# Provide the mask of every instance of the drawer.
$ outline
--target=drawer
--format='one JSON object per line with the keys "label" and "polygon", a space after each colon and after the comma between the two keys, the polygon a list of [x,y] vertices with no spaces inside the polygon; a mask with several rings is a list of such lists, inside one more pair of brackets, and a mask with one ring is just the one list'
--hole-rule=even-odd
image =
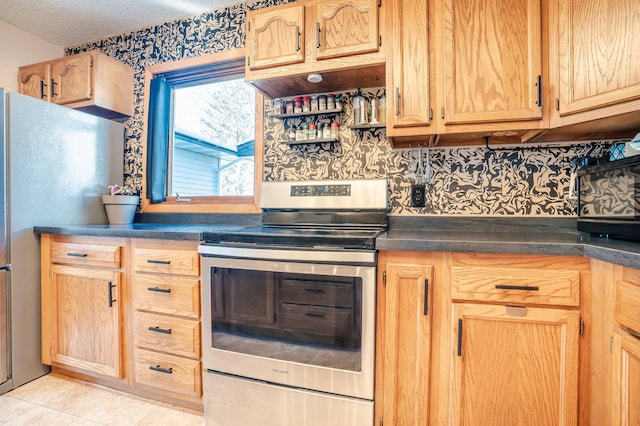
{"label": "drawer", "polygon": [[191,320],[141,312],[135,312],[135,344],[139,347],[148,349],[196,359],[200,359],[200,322],[196,320]]}
{"label": "drawer", "polygon": [[169,274],[197,276],[200,276],[199,254],[194,250],[181,250],[142,248],[134,248],[134,270],[137,272],[145,272]]}
{"label": "drawer", "polygon": [[524,304],[558,305],[565,306],[579,306],[580,272],[572,270],[563,270],[493,267],[454,265],[451,272],[452,292],[451,297],[458,300],[485,301]]}
{"label": "drawer", "polygon": [[281,303],[280,308],[280,325],[282,330],[325,336],[337,336],[344,337],[349,335],[350,330],[354,327],[353,314],[351,309],[337,308]]}
{"label": "drawer", "polygon": [[192,318],[200,318],[200,281],[196,278],[189,278],[169,276],[160,276],[140,274],[136,274],[134,279],[135,283],[134,295],[135,297],[134,303],[135,309],[165,314],[184,316]]}
{"label": "drawer", "polygon": [[280,286],[280,300],[287,303],[327,306],[332,307],[353,308],[354,288],[353,284],[286,279],[282,279]]}
{"label": "drawer", "polygon": [[172,392],[183,395],[198,398],[202,396],[201,375],[201,365],[200,361],[193,360],[165,354],[158,353],[141,349],[136,349],[135,354],[135,358],[134,372],[136,382],[148,386],[167,392]]}
{"label": "drawer", "polygon": [[111,268],[120,268],[121,264],[121,256],[122,248],[118,246],[78,243],[60,242],[51,242],[51,262],[58,263],[77,265],[95,266]]}
{"label": "drawer", "polygon": [[616,321],[620,323],[623,327],[629,328],[636,332],[640,332],[640,271],[624,268],[622,278],[616,282],[616,302],[615,315]]}

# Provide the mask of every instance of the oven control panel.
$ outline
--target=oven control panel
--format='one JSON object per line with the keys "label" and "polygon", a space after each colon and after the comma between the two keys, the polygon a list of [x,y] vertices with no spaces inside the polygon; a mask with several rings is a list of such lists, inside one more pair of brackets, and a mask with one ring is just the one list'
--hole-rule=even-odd
{"label": "oven control panel", "polygon": [[291,187],[291,196],[294,197],[317,196],[351,196],[351,185],[344,184],[342,185],[295,185]]}

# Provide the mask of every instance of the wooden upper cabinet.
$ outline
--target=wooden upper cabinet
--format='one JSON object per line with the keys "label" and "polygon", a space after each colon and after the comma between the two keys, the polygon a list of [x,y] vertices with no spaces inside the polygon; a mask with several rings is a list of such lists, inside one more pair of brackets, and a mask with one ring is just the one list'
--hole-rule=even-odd
{"label": "wooden upper cabinet", "polygon": [[52,64],[52,76],[53,92],[52,102],[62,105],[88,100],[92,98],[92,74],[93,60],[91,56],[84,55],[71,57],[67,59],[62,59]]}
{"label": "wooden upper cabinet", "polygon": [[541,6],[538,0],[445,0],[441,18],[443,28],[443,45],[445,98],[443,115],[444,125],[455,124],[538,120],[542,118],[540,79],[542,75]]}
{"label": "wooden upper cabinet", "polygon": [[20,93],[83,111],[109,119],[123,119],[133,115],[134,100],[133,91],[134,78],[132,68],[98,51],[88,51],[54,60],[26,66],[19,68],[19,87]]}
{"label": "wooden upper cabinet", "polygon": [[50,83],[51,79],[50,74],[50,67],[46,64],[41,63],[20,68],[18,78],[19,82],[18,87],[19,92],[28,96],[49,101],[50,99]]}
{"label": "wooden upper cabinet", "polygon": [[604,1],[582,0],[559,1],[558,28],[559,35],[558,54],[560,75],[558,108],[560,116],[585,111],[640,98],[640,3],[636,0],[612,0]]}
{"label": "wooden upper cabinet", "polygon": [[248,56],[248,68],[255,69],[296,63],[304,61],[305,19],[305,6],[294,4],[256,12],[247,13],[248,32],[247,36]]}
{"label": "wooden upper cabinet", "polygon": [[387,120],[387,136],[392,137],[410,135],[426,135],[435,133],[435,126],[431,125],[430,107],[432,102],[430,81],[431,65],[429,54],[429,24],[430,20],[428,0],[397,0],[390,3],[387,19],[387,33],[390,47],[387,51],[387,81],[386,86]]}
{"label": "wooden upper cabinet", "polygon": [[317,46],[316,59],[322,59],[377,51],[379,47],[378,12],[378,0],[356,0],[346,1],[326,1],[318,2],[316,9],[316,36]]}

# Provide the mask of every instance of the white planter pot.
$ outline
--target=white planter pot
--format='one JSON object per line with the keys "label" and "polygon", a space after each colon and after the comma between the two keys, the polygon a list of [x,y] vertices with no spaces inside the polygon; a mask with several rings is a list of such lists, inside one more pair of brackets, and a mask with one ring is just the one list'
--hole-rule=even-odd
{"label": "white planter pot", "polygon": [[111,224],[128,224],[132,223],[139,203],[139,196],[115,195],[103,195],[102,198],[110,225]]}

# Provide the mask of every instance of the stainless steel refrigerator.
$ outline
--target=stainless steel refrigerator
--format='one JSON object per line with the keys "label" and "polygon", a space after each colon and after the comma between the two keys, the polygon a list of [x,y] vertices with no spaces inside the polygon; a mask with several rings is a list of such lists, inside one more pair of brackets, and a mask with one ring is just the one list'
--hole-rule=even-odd
{"label": "stainless steel refrigerator", "polygon": [[39,236],[32,231],[35,225],[47,226],[81,224],[104,224],[108,221],[100,198],[109,184],[122,183],[124,129],[122,124],[15,93],[6,93],[0,87],[0,197],[3,207],[0,213],[0,395],[47,373],[50,367],[41,364],[40,267]]}

